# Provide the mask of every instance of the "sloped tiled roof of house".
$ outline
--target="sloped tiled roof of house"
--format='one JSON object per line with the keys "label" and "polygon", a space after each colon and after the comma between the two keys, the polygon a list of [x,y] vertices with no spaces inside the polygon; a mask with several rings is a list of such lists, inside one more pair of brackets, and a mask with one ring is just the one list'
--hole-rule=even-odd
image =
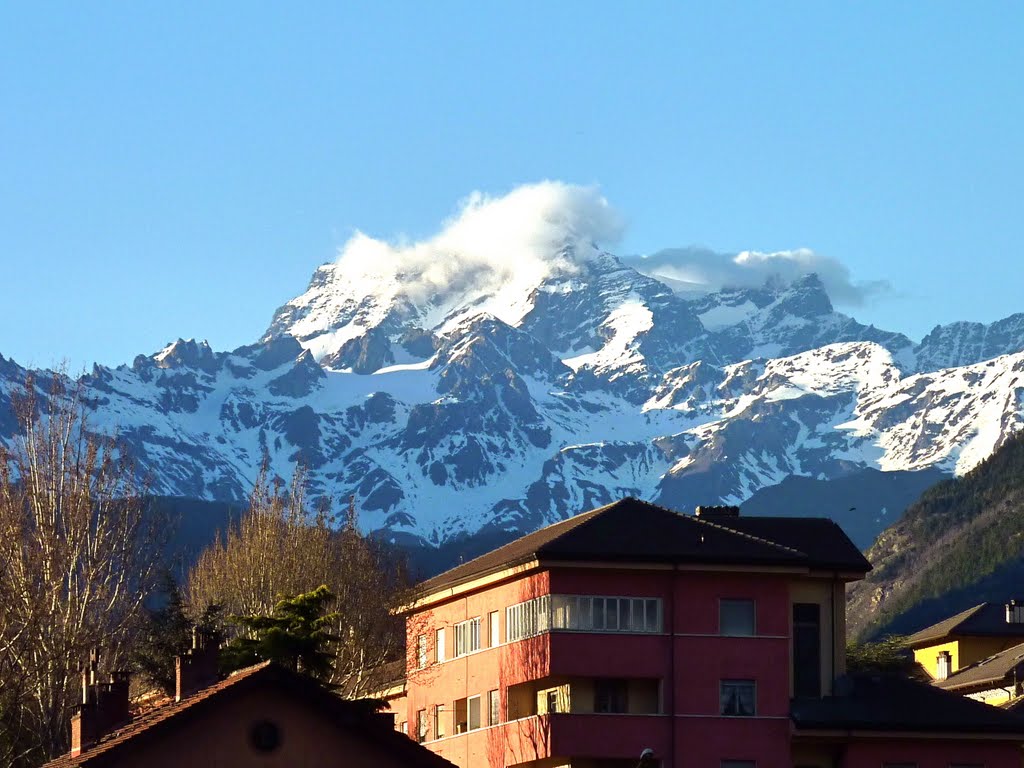
{"label": "sloped tiled roof of house", "polygon": [[265,662],[236,672],[180,701],[169,700],[165,705],[153,707],[121,727],[112,731],[79,755],[66,754],[47,763],[43,768],[99,768],[118,765],[124,749],[159,735],[186,716],[196,716],[216,705],[221,697],[250,686],[269,682],[284,687],[312,700],[316,706],[324,708],[331,713],[333,721],[357,737],[373,742],[403,760],[406,765],[427,768],[453,768],[450,762],[424,748],[390,727],[366,727],[371,702],[345,700],[331,693],[315,682],[270,662]]}
{"label": "sloped tiled roof of house", "polygon": [[837,681],[837,689],[843,689],[842,693],[817,699],[795,699],[791,707],[791,717],[797,730],[844,730],[933,733],[946,736],[959,733],[1001,735],[1024,739],[1024,719],[1000,709],[925,683],[900,678],[861,676]]}
{"label": "sloped tiled roof of house", "polygon": [[982,688],[987,685],[996,686],[1002,685],[1015,669],[1024,664],[1024,642],[992,655],[981,661],[959,670],[945,679],[935,683],[938,687],[948,690],[960,690],[968,688]]}
{"label": "sloped tiled roof of house", "polygon": [[872,567],[837,524],[827,519],[772,517],[699,517],[686,515],[634,498],[626,498],[545,527],[421,583],[422,593],[428,594],[535,559],[543,560],[664,563],[727,564],[793,566],[861,573],[867,572]]}
{"label": "sloped tiled roof of house", "polygon": [[982,603],[910,635],[907,641],[908,646],[915,647],[930,645],[948,638],[960,636],[1011,637],[1024,637],[1024,623],[1007,623],[1004,603]]}

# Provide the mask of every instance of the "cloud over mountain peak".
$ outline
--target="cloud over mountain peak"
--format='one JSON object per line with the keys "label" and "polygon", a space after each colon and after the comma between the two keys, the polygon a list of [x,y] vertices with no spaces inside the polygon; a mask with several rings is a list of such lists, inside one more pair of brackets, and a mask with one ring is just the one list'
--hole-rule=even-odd
{"label": "cloud over mountain peak", "polygon": [[556,181],[547,181],[521,186],[500,197],[473,191],[435,235],[421,241],[383,241],[358,231],[340,250],[337,265],[348,278],[365,278],[376,282],[397,280],[401,283],[400,292],[415,302],[468,293],[492,293],[507,285],[533,286],[552,275],[572,272],[600,246],[614,243],[622,233],[622,220],[595,187],[574,185]]}

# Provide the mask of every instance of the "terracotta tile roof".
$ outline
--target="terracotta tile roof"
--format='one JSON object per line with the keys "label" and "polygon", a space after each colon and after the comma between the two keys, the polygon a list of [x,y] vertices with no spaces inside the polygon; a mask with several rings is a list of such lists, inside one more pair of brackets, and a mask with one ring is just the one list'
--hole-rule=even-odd
{"label": "terracotta tile roof", "polygon": [[120,728],[109,733],[78,756],[64,755],[46,764],[43,768],[97,768],[117,765],[121,748],[168,728],[185,715],[194,714],[216,704],[218,698],[245,687],[266,682],[284,686],[312,699],[315,705],[329,709],[333,721],[359,737],[370,740],[395,755],[404,759],[406,765],[428,768],[452,768],[452,764],[389,727],[367,727],[369,710],[367,702],[345,700],[325,689],[317,683],[270,662],[266,662],[238,671],[179,702],[171,700],[165,705],[154,707]]}
{"label": "terracotta tile roof", "polygon": [[900,678],[863,676],[844,678],[837,681],[837,690],[842,690],[841,694],[815,699],[795,699],[791,706],[791,717],[798,731],[833,730],[837,729],[892,732],[909,731],[942,735],[956,734],[1001,735],[1011,739],[1024,741],[1024,719],[1000,709],[936,687],[930,684]]}
{"label": "terracotta tile roof", "polygon": [[[990,656],[981,661],[959,670],[946,679],[935,683],[938,687],[948,690],[960,690],[966,688],[982,688],[987,685],[994,687],[1004,685],[1014,670],[1018,670],[1024,663],[1024,642]],[[1009,680],[1009,684],[1013,684],[1014,680]],[[1024,682],[1023,676],[1020,682]]]}
{"label": "terracotta tile roof", "polygon": [[908,637],[907,644],[911,647],[926,646],[943,640],[948,637],[967,636],[1006,637],[1010,638],[1019,637],[1024,638],[1024,623],[1007,623],[1005,619],[1005,604],[988,602],[977,605],[933,625],[920,630]]}
{"label": "terracotta tile roof", "polygon": [[788,565],[851,571],[862,573],[870,571],[870,565],[837,525],[830,520],[780,517],[735,518],[717,517],[711,518],[688,516],[635,498],[626,498],[545,527],[424,582],[420,586],[422,593],[428,594],[535,559],[591,561],[773,565]]}

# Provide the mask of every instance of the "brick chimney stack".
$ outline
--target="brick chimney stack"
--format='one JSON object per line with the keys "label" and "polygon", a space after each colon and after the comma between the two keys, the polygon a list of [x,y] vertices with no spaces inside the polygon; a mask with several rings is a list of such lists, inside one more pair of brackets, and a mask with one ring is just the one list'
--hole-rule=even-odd
{"label": "brick chimney stack", "polygon": [[179,701],[217,681],[218,677],[219,638],[216,634],[193,629],[193,648],[176,658],[176,685],[175,700]]}
{"label": "brick chimney stack", "polygon": [[78,711],[71,719],[71,756],[77,756],[113,729],[128,722],[130,718],[129,707],[129,678],[127,672],[117,671],[110,675],[107,682],[101,682],[98,677],[99,655],[95,649],[90,652],[89,660],[82,674],[82,699]]}

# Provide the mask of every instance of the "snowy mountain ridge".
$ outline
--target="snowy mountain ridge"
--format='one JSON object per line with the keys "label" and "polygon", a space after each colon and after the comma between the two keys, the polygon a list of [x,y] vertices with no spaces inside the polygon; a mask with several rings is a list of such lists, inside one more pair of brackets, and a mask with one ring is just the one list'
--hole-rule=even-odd
{"label": "snowy mountain ridge", "polygon": [[[709,502],[736,503],[792,474],[831,479],[867,466],[889,471],[936,467],[959,474],[975,466],[1021,425],[1024,351],[931,372],[908,369],[905,361],[936,359],[938,351],[836,314],[816,277],[686,299],[604,254],[573,275],[535,285],[517,327],[477,307],[456,307],[423,329],[424,314],[395,301],[379,314],[379,296],[335,303],[342,313],[317,327],[285,305],[260,343],[228,352],[215,352],[204,342],[178,340],[152,356],[139,356],[131,367],[95,368],[85,383],[99,429],[120,431],[161,494],[237,501],[244,498],[264,452],[285,479],[297,460],[310,467],[314,493],[358,497],[366,527],[436,544],[487,528],[522,532],[628,493],[682,508]],[[0,411],[26,371],[7,361],[0,368]],[[331,285],[320,269],[309,290]],[[330,306],[307,292],[305,306]],[[305,342],[289,334],[307,322]],[[319,341],[347,336],[348,340],[333,348]],[[954,329],[930,334],[947,344]],[[966,344],[949,353],[964,358]]]}
{"label": "snowy mountain ridge", "polygon": [[[437,237],[417,243],[392,245],[356,234],[336,262],[317,268],[305,292],[280,307],[259,342],[228,352],[214,351],[206,342],[178,340],[153,355],[139,355],[131,366],[95,367],[84,382],[97,430],[119,433],[160,495],[243,501],[264,456],[285,480],[300,460],[309,468],[313,494],[358,498],[362,524],[396,538],[438,544],[482,531],[524,532],[626,494],[683,509],[705,503],[737,503],[794,475],[832,481],[870,468],[887,472],[926,469],[962,473],[974,467],[1021,427],[1024,386],[1024,314],[986,326],[962,322],[936,328],[918,344],[835,311],[828,290],[858,290],[834,263],[824,278],[811,270],[813,254],[749,254],[726,265],[726,282],[698,289],[693,273],[646,274],[599,247],[619,226],[599,196],[560,185],[541,185],[496,201],[473,197]],[[13,434],[10,397],[28,371],[0,357],[0,441]],[[683,250],[701,269],[714,264],[714,253]],[[772,272],[780,257],[790,272]],[[666,257],[650,263],[666,271]]]}

